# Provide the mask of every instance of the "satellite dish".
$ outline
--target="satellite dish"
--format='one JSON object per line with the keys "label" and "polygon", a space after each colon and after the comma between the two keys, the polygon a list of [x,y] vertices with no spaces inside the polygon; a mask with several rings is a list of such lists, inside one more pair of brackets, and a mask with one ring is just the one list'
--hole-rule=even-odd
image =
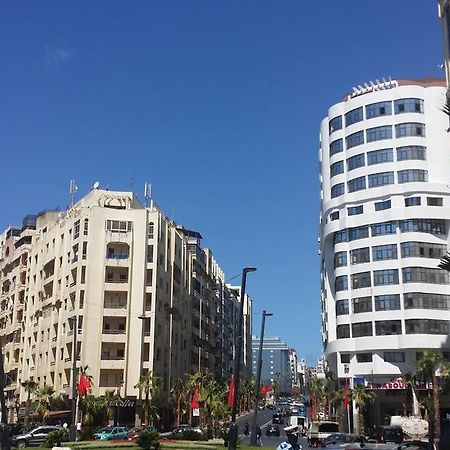
{"label": "satellite dish", "polygon": [[98,189],[99,185],[100,185],[99,181],[96,181],[93,185],[93,189]]}

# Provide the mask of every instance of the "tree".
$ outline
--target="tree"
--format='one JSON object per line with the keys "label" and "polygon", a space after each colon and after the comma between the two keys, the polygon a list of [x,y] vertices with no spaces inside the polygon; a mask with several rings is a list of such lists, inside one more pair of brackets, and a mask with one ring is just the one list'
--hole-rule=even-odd
{"label": "tree", "polygon": [[206,374],[201,371],[198,371],[192,374],[188,374],[186,377],[186,382],[187,392],[189,404],[189,421],[192,422],[192,411],[191,400],[197,387],[200,391],[203,385],[207,383],[207,381],[212,377],[208,374]]}
{"label": "tree", "polygon": [[91,428],[95,426],[99,426],[104,424],[107,416],[104,399],[100,397],[95,397],[92,395],[88,395],[85,397],[80,397],[79,402],[79,407],[83,414],[82,420],[83,424],[86,428]]}
{"label": "tree", "polygon": [[44,423],[48,419],[51,403],[51,399],[56,391],[51,386],[45,385],[40,387],[35,391],[36,397],[36,401],[34,405],[35,410],[39,415],[41,419]]}
{"label": "tree", "polygon": [[359,384],[355,384],[352,391],[352,398],[355,402],[357,408],[358,414],[358,434],[365,435],[364,416],[364,410],[367,404],[374,402],[375,398],[375,394],[371,390],[367,390],[364,386]]}
{"label": "tree", "polygon": [[315,375],[310,378],[307,388],[309,396],[311,400],[311,414],[312,420],[317,420],[317,415],[319,411],[321,401],[324,399],[325,395],[324,387],[323,385],[316,375]]}
{"label": "tree", "polygon": [[108,423],[108,424],[112,422],[113,420],[114,411],[114,407],[116,402],[120,401],[120,395],[114,390],[106,390],[104,395],[101,398],[103,402],[106,412]]}
{"label": "tree", "polygon": [[408,403],[411,408],[410,410],[415,417],[419,414],[419,410],[417,398],[415,391],[416,383],[416,379],[415,375],[410,373],[406,373],[406,374],[402,376],[406,389],[405,390],[405,396],[404,415],[407,416]]}
{"label": "tree", "polygon": [[145,425],[150,425],[149,420],[150,412],[152,412],[152,416],[156,418],[156,410],[152,408],[151,401],[154,396],[160,391],[162,382],[161,378],[155,375],[150,371],[146,371],[140,378],[138,383],[134,387],[139,389],[140,398],[143,391],[144,395],[144,419]]}
{"label": "tree", "polygon": [[177,378],[175,381],[170,393],[170,399],[176,406],[176,424],[178,427],[181,423],[182,415],[182,411],[186,405],[188,399],[186,390],[187,391],[185,383],[182,378]]}
{"label": "tree", "polygon": [[325,379],[324,392],[326,400],[327,406],[327,410],[328,420],[331,420],[331,414],[332,406],[331,397],[333,393],[335,390],[335,378],[333,372],[329,371],[328,370],[325,374]]}
{"label": "tree", "polygon": [[38,385],[35,381],[31,380],[26,380],[22,382],[21,381],[21,385],[24,389],[27,394],[26,407],[26,414],[24,420],[24,424],[26,430],[28,428],[29,420],[29,414],[31,403],[31,396],[36,390],[38,386]]}

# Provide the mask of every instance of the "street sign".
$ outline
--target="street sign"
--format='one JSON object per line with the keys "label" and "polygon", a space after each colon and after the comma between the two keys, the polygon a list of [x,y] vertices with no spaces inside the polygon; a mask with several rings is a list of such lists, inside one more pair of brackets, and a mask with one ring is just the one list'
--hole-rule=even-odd
{"label": "street sign", "polygon": [[200,409],[198,408],[193,408],[192,413],[193,416],[195,417],[199,417],[200,415]]}

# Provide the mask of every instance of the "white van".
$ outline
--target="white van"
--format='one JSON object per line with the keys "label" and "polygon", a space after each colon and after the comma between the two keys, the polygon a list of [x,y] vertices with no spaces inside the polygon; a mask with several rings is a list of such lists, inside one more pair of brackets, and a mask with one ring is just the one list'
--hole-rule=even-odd
{"label": "white van", "polygon": [[309,446],[317,447],[319,443],[322,443],[325,438],[334,433],[339,432],[339,425],[337,422],[321,421],[316,422],[312,422],[308,430],[307,435],[308,442]]}

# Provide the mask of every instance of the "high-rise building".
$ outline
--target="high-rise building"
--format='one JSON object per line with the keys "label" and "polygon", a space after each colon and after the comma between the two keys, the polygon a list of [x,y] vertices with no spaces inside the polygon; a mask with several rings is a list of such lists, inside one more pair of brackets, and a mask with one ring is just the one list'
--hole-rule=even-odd
{"label": "high-rise building", "polygon": [[332,106],[321,124],[320,139],[321,220],[320,227],[322,336],[325,355],[330,368],[342,382],[346,378],[364,383],[368,388],[378,389],[375,416],[376,423],[381,423],[385,414],[403,413],[402,384],[398,380],[401,375],[415,370],[418,356],[426,349],[438,349],[449,353],[450,290],[449,274],[437,267],[440,259],[447,252],[450,226],[450,169],[448,121],[442,110],[446,90],[444,80],[392,80],[367,84],[356,88],[340,102]]}
{"label": "high-rise building", "polygon": [[441,19],[443,33],[444,43],[445,67],[447,79],[448,86],[450,82],[450,0],[439,0],[439,16]]}
{"label": "high-rise building", "polygon": [[[20,383],[32,379],[40,385],[50,385],[67,399],[71,396],[72,377],[71,370],[74,354],[80,367],[87,367],[94,380],[92,390],[95,396],[114,389],[127,399],[128,410],[121,411],[121,420],[131,422],[134,418],[133,400],[140,394],[135,387],[143,371],[150,371],[163,379],[163,393],[167,394],[177,378],[199,370],[212,373],[222,382],[231,374],[234,351],[234,338],[238,332],[235,318],[239,310],[239,291],[226,285],[223,272],[210,250],[201,248],[201,234],[185,229],[166,217],[155,204],[145,209],[133,193],[94,189],[66,212],[47,211],[25,218],[21,228],[9,227],[0,237],[0,336],[5,363],[7,401],[11,421],[17,412],[18,406],[26,400],[26,394]],[[244,301],[245,311],[251,318],[251,299],[247,296]],[[248,352],[244,354],[243,367],[248,369],[251,362]],[[243,331],[245,336],[251,336],[251,328]],[[78,342],[74,353],[74,332]],[[251,327],[251,319],[244,326]]]}

